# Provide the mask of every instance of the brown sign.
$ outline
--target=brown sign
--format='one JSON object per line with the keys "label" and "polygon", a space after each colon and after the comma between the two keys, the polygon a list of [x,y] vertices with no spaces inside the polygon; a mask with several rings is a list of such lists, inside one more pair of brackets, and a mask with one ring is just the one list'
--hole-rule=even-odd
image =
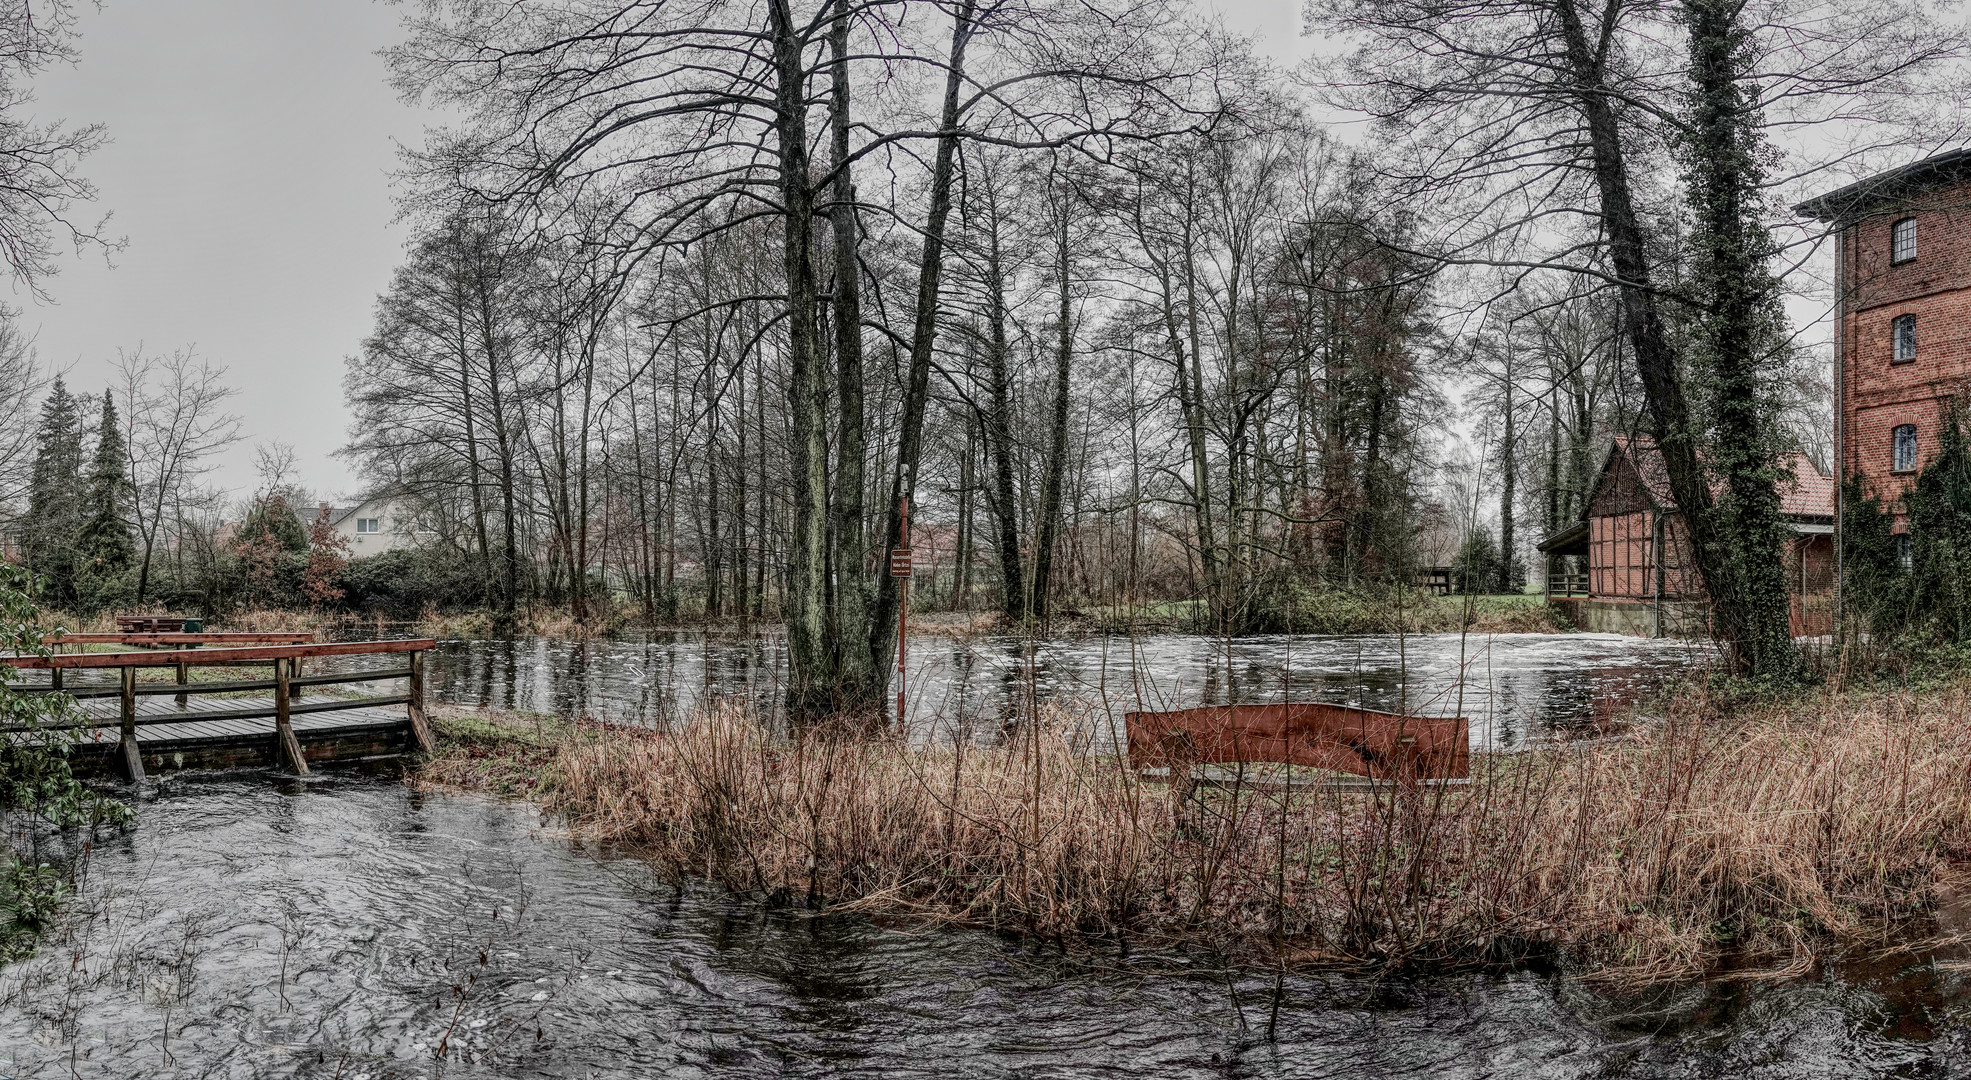
{"label": "brown sign", "polygon": [[1175,769],[1209,763],[1285,763],[1330,769],[1380,779],[1456,779],[1470,777],[1468,722],[1463,717],[1417,717],[1327,704],[1296,704],[1213,706],[1166,712],[1129,712],[1126,717],[1129,756],[1135,768],[1165,767]]}
{"label": "brown sign", "polygon": [[890,574],[894,577],[906,578],[912,576],[912,552],[910,548],[897,548],[890,551]]}

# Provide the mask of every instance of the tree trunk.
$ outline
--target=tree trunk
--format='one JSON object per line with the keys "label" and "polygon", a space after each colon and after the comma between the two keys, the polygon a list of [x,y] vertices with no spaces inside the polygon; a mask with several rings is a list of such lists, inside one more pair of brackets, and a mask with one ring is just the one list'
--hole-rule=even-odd
{"label": "tree trunk", "polygon": [[1019,505],[1015,491],[1012,456],[1011,417],[1011,393],[1004,288],[999,257],[997,212],[990,220],[987,284],[988,360],[990,412],[986,420],[988,443],[994,474],[993,510],[997,520],[997,545],[1001,568],[1002,610],[1009,623],[1023,623],[1028,615],[1025,579],[1020,552]]}
{"label": "tree trunk", "polygon": [[1517,476],[1515,410],[1513,400],[1513,371],[1510,341],[1508,343],[1503,390],[1503,429],[1501,449],[1500,515],[1500,558],[1496,588],[1501,594],[1513,591],[1512,573],[1514,564],[1514,513]]}
{"label": "tree trunk", "polygon": [[1713,429],[1726,435],[1715,440],[1708,457],[1724,485],[1712,514],[1714,530],[1707,578],[1718,622],[1726,626],[1738,669],[1751,676],[1789,678],[1797,674],[1799,656],[1791,641],[1788,581],[1783,553],[1787,535],[1777,488],[1780,455],[1759,387],[1758,364],[1762,348],[1780,340],[1784,330],[1767,261],[1775,248],[1761,221],[1757,203],[1764,182],[1754,96],[1745,84],[1752,63],[1742,5],[1728,0],[1684,0],[1683,11],[1690,35],[1691,73],[1696,89],[1688,179],[1695,220],[1691,239],[1697,248],[1696,294],[1706,303],[1699,320],[1697,369],[1708,361]]}
{"label": "tree trunk", "polygon": [[804,720],[831,712],[834,668],[826,636],[827,550],[827,453],[822,381],[815,334],[818,293],[811,254],[814,214],[807,143],[804,44],[788,0],[767,0],[776,80],[776,131],[779,160],[779,186],[783,209],[783,265],[787,292],[788,401],[791,424],[791,482],[793,506],[786,613],[789,660],[788,706],[791,717]]}
{"label": "tree trunk", "polygon": [[1071,318],[1070,191],[1062,184],[1060,218],[1057,236],[1057,303],[1056,386],[1050,425],[1049,441],[1036,527],[1032,597],[1033,613],[1044,625],[1049,611],[1049,599],[1054,548],[1061,517],[1062,491],[1066,465],[1073,334]]}
{"label": "tree trunk", "polygon": [[[1705,469],[1698,456],[1696,432],[1680,372],[1663,326],[1643,229],[1634,206],[1625,153],[1605,72],[1607,44],[1592,48],[1575,0],[1556,0],[1577,103],[1585,122],[1600,202],[1600,217],[1611,266],[1620,282],[1625,326],[1644,393],[1655,440],[1663,457],[1672,494],[1682,514],[1698,568],[1713,602],[1714,631],[1727,645],[1739,670],[1754,672],[1771,651],[1771,619],[1761,606],[1736,603],[1746,598],[1729,565],[1728,546],[1733,538],[1719,526]],[[1701,146],[1693,153],[1700,172],[1735,168],[1728,163],[1706,163]],[[1717,82],[1723,73],[1692,71],[1700,86]],[[1700,190],[1717,182],[1716,178],[1698,178]],[[1693,63],[1700,68],[1699,46],[1693,41]],[[1613,35],[1598,33],[1598,41],[1607,42]]]}
{"label": "tree trunk", "polygon": [[[859,233],[850,163],[850,92],[848,62],[849,3],[839,0],[830,32],[832,95],[830,111],[833,176],[829,215],[833,229],[833,307],[837,372],[837,462],[833,495],[837,628],[832,644],[836,651],[836,708],[856,714],[881,711],[887,672],[865,642],[870,640],[871,583],[864,534],[864,478],[865,466],[862,322],[860,299]],[[875,571],[888,581],[887,567]]]}
{"label": "tree trunk", "polygon": [[[915,494],[922,448],[922,431],[928,398],[930,371],[935,349],[945,234],[951,206],[966,51],[973,33],[974,1],[966,0],[955,11],[939,133],[932,171],[927,216],[918,269],[918,284],[905,392],[890,494],[884,550],[902,546],[902,500]],[[879,698],[885,692],[894,654],[902,581],[884,571],[879,571],[873,615],[869,624],[868,654],[872,659]]]}

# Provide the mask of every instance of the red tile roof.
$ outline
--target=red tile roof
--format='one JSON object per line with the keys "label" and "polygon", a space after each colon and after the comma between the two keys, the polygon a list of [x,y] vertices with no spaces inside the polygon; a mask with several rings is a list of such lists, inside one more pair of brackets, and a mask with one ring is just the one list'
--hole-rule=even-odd
{"label": "red tile roof", "polygon": [[[1780,465],[1791,472],[1791,480],[1779,483],[1782,514],[1803,517],[1832,517],[1835,513],[1835,480],[1822,475],[1806,454],[1795,451],[1782,456]],[[1652,439],[1616,437],[1616,449],[1629,458],[1653,498],[1663,507],[1674,509],[1676,502],[1670,491],[1666,462]],[[1714,498],[1722,492],[1722,482],[1714,479],[1711,486]]]}

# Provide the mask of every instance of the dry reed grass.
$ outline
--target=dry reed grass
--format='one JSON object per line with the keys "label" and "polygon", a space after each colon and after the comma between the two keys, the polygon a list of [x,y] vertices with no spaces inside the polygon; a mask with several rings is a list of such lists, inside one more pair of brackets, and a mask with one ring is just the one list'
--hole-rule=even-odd
{"label": "dry reed grass", "polygon": [[1228,788],[1187,798],[1138,777],[1089,738],[1090,719],[1048,715],[1000,747],[915,744],[895,737],[777,736],[734,708],[715,709],[673,732],[569,724],[547,729],[510,722],[505,749],[470,734],[436,765],[448,783],[467,786],[513,752],[530,755],[520,772],[546,781],[529,789],[582,836],[632,845],[668,872],[853,910],[997,927],[1069,943],[1099,938],[1145,944],[1203,943],[1252,963],[1409,965],[1508,960],[1547,950],[1573,955],[1606,980],[1639,983],[1732,967],[1765,975],[1805,972],[1821,954],[1911,929],[1971,849],[1971,698],[1956,690],[1917,697],[1828,695],[1725,717],[1701,699],[1688,699],[1662,723],[1598,745],[1478,756],[1469,788],[1429,788],[1416,798],[1318,788],[1301,769],[1285,791],[1235,776]]}

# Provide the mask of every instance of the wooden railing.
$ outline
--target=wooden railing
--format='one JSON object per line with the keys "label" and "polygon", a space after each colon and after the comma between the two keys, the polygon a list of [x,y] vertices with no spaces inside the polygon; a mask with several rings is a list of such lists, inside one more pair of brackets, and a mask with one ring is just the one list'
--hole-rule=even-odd
{"label": "wooden railing", "polygon": [[138,633],[57,633],[44,636],[42,642],[58,651],[65,645],[114,644],[144,647],[174,645],[197,647],[204,645],[308,644],[314,642],[314,634],[305,632],[239,633],[142,632]]}
{"label": "wooden railing", "polygon": [[[436,747],[424,709],[424,653],[436,644],[431,638],[367,642],[241,646],[218,641],[215,647],[0,657],[0,666],[52,672],[50,684],[16,684],[8,688],[17,692],[65,692],[76,699],[120,698],[120,757],[125,775],[134,780],[143,777],[143,763],[135,732],[141,726],[194,723],[220,720],[275,719],[276,756],[297,774],[310,771],[290,722],[293,715],[404,705],[412,735],[419,748],[429,753]],[[162,715],[138,716],[135,701],[140,696],[173,694],[183,706],[189,696],[272,690],[273,701],[232,709],[202,709]],[[311,657],[407,654],[406,667],[301,676],[300,665]],[[360,698],[334,698],[316,702],[295,703],[297,688],[401,679],[409,682],[404,693]],[[272,679],[187,683],[187,672],[191,667],[272,666]],[[64,687],[62,675],[69,670],[112,669],[119,671],[119,684]],[[107,726],[106,717],[38,727],[3,726],[0,733],[101,728]],[[179,677],[175,683],[143,684],[135,678],[141,668],[176,668]],[[228,635],[196,635],[201,641],[167,643],[194,647]],[[128,637],[132,635],[68,635],[62,642],[76,644],[81,637]],[[136,636],[189,637],[181,634]]]}
{"label": "wooden railing", "polygon": [[1547,593],[1551,596],[1589,596],[1589,575],[1584,572],[1579,573],[1551,572],[1548,576]]}

